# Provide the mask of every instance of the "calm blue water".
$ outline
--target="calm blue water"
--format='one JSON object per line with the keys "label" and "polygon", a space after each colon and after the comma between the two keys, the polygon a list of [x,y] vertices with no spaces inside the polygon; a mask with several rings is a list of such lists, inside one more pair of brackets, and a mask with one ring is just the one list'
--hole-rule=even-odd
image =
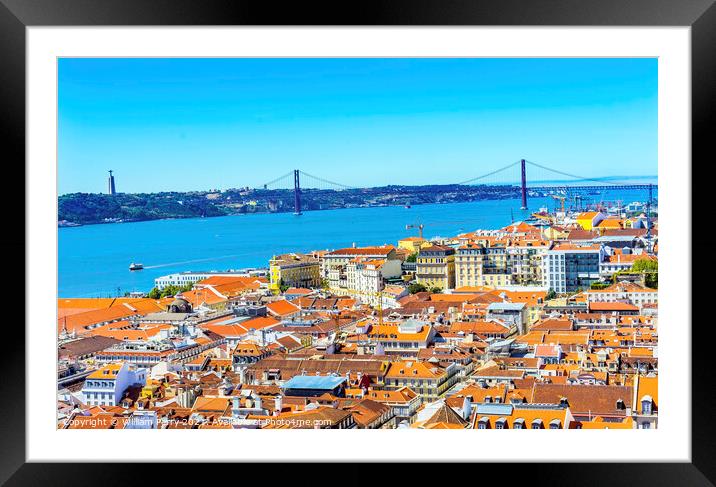
{"label": "calm blue water", "polygon": [[[417,230],[405,230],[407,224],[424,223],[424,237],[449,236],[481,228],[486,229],[499,228],[511,222],[511,210],[515,221],[526,218],[530,212],[520,210],[520,200],[490,200],[468,203],[417,205],[409,209],[400,206],[331,210],[307,212],[300,216],[290,214],[265,214],[97,225],[58,229],[59,297],[87,297],[114,296],[129,291],[147,291],[153,287],[154,279],[162,275],[189,270],[202,271],[235,269],[247,267],[265,267],[272,255],[292,251],[305,251],[346,247],[355,243],[359,246],[389,243],[396,244],[398,239],[417,234]],[[626,202],[647,200],[645,191],[622,191],[598,197],[606,201],[620,199]],[[555,207],[555,199],[530,198],[530,211],[537,211],[540,206]],[[131,262],[141,262],[146,266],[143,271],[129,272],[128,267]]]}

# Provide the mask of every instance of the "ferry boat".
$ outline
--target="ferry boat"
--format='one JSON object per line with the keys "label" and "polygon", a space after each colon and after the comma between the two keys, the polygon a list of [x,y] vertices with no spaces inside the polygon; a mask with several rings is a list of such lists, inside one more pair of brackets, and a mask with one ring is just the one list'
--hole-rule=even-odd
{"label": "ferry boat", "polygon": [[141,270],[144,268],[143,264],[139,263],[131,263],[129,267],[129,269],[130,271]]}

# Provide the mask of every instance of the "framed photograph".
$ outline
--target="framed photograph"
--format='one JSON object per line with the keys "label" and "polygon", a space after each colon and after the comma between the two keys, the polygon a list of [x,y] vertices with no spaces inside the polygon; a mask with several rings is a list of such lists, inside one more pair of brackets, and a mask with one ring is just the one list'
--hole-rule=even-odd
{"label": "framed photograph", "polygon": [[711,1],[617,1],[395,2],[360,7],[350,18],[316,6],[273,10],[250,2],[105,2],[0,0],[0,45],[5,63],[0,91],[6,167],[24,170],[25,232],[8,231],[11,264],[25,252],[25,338],[10,331],[3,384],[1,480],[11,485],[70,482],[77,462],[91,483],[135,481],[127,462],[513,462],[528,475],[534,462],[563,463],[542,479],[552,484],[570,473],[582,485],[714,485],[714,425],[707,416],[714,399],[707,363],[713,333],[708,324],[692,326],[692,292],[692,174],[695,161],[709,157],[716,77],[716,8]]}

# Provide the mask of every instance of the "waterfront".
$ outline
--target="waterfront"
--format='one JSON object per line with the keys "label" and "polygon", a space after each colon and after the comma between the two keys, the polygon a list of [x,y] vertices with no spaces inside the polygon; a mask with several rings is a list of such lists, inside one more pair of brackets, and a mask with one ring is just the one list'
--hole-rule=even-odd
{"label": "waterfront", "polygon": [[[409,209],[402,206],[374,207],[306,212],[299,217],[289,213],[263,214],[95,225],[58,229],[58,296],[63,297],[90,297],[113,296],[130,291],[149,291],[158,276],[188,270],[223,270],[266,265],[271,255],[286,252],[339,248],[353,245],[395,244],[398,239],[417,234],[415,230],[405,230],[406,224],[423,223],[425,237],[448,236],[477,229],[499,228],[510,223],[511,219],[522,220],[542,206],[555,207],[555,200],[548,198],[531,198],[529,211],[521,211],[519,199],[481,201],[463,203],[416,205]],[[621,191],[603,195],[604,200],[643,201],[647,198],[643,191]],[[131,262],[144,263],[145,270],[132,272],[127,268]]]}

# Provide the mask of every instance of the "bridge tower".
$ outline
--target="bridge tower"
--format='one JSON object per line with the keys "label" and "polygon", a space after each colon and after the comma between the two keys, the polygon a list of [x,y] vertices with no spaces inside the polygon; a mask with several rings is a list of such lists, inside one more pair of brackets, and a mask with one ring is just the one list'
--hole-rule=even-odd
{"label": "bridge tower", "polygon": [[651,236],[651,221],[650,217],[652,200],[652,186],[650,183],[648,186],[648,198],[646,206],[646,221],[647,229],[646,236],[649,240]]}
{"label": "bridge tower", "polygon": [[295,209],[294,214],[297,215],[301,215],[301,208],[300,189],[299,170],[294,170],[294,205]]}
{"label": "bridge tower", "polygon": [[521,162],[521,210],[527,210],[527,197],[526,174],[526,162],[523,158],[520,162]]}

